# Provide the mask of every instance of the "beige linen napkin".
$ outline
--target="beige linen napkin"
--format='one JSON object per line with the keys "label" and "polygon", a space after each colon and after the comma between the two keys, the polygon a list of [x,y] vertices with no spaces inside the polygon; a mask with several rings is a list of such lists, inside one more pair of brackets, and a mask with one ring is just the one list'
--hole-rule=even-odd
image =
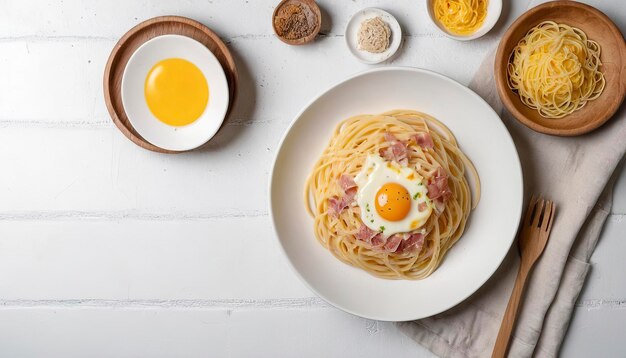
{"label": "beige linen napkin", "polygon": [[[518,122],[509,113],[504,113],[496,91],[493,75],[494,52],[487,57],[469,86],[485,99],[501,116],[516,144],[523,168],[526,199],[533,193],[542,194],[556,202],[557,210],[551,237],[544,253],[530,277],[510,347],[509,357],[556,357],[569,323],[572,311],[589,269],[589,260],[611,206],[612,174],[626,150],[626,112],[623,106],[613,118],[598,130],[586,135],[569,138],[555,137],[534,132]],[[420,321],[397,323],[403,332],[441,357],[481,357],[490,356],[513,285],[519,265],[519,256],[516,243],[494,276],[472,297],[447,312]]]}

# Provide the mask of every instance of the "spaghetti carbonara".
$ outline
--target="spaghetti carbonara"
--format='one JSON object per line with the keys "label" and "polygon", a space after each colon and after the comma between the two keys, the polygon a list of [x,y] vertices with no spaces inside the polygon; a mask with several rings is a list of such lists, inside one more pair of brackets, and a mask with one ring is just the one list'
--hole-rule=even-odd
{"label": "spaghetti carbonara", "polygon": [[[395,110],[378,115],[360,115],[342,121],[336,128],[329,143],[307,181],[305,191],[306,206],[313,218],[315,234],[320,243],[341,261],[360,268],[376,276],[389,279],[422,279],[428,276],[438,267],[446,253],[462,235],[470,212],[477,204],[480,194],[480,185],[475,168],[458,146],[455,138],[445,125],[429,115],[417,111]],[[473,200],[466,174],[472,177],[475,187]]]}

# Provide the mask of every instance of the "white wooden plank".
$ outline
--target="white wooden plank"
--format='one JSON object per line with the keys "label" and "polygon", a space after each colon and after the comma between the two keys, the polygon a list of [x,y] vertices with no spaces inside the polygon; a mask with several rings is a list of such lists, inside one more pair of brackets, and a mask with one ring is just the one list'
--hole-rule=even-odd
{"label": "white wooden plank", "polygon": [[0,313],[0,350],[5,356],[18,357],[44,356],[49,357],[173,357],[200,357],[347,357],[410,357],[419,358],[434,357],[431,353],[399,332],[393,324],[370,321],[346,314],[330,308],[323,308],[312,310],[290,310],[170,309],[164,310],[142,309],[81,309],[77,310],[61,308],[31,309],[11,309],[1,308]]}
{"label": "white wooden plank", "polygon": [[577,308],[574,313],[570,327],[564,341],[560,354],[563,357],[583,358],[592,357],[624,357],[626,350],[624,339],[624,325],[626,321],[626,309],[622,308],[591,309],[585,308]]}
{"label": "white wooden plank", "polygon": [[98,123],[109,122],[102,92],[102,77],[108,54],[113,47],[114,41],[102,41],[86,40],[81,42],[71,41],[64,41],[37,43],[30,43],[26,41],[0,41],[0,76],[3,80],[0,86],[0,127],[17,120],[35,122],[44,121],[48,124],[62,117],[64,121]]}
{"label": "white wooden plank", "polygon": [[[102,89],[102,74],[108,55],[114,44],[113,40],[64,39],[51,42],[30,42],[26,40],[0,42],[0,54],[5,53],[12,56],[0,56],[0,78],[4,79],[0,87],[0,127],[26,123],[32,125],[94,126],[110,125],[109,115],[104,104]],[[323,38],[311,45],[300,47],[287,46],[275,38],[244,38],[233,39],[230,45],[236,56],[241,75],[239,100],[233,116],[238,121],[246,120],[267,121],[273,120],[290,121],[301,108],[319,93],[347,76],[371,67],[360,63],[348,53],[343,37],[333,37]],[[408,38],[396,59],[389,64],[426,68],[445,74],[465,84],[469,83],[474,72],[482,61],[484,54],[496,44],[491,40],[483,40],[476,42],[458,42],[448,38]]]}
{"label": "white wooden plank", "polygon": [[0,176],[0,218],[10,218],[22,211],[127,211],[116,215],[131,216],[141,210],[158,215],[174,217],[199,216],[259,215],[267,213],[267,181],[274,150],[287,123],[274,122],[250,126],[226,126],[206,149],[197,152],[174,155],[157,154],[141,149],[122,136],[116,128],[88,129],[5,128],[0,130],[0,160],[7,169]]}
{"label": "white wooden plank", "polygon": [[143,301],[148,305],[159,305],[149,300],[188,300],[173,304],[211,306],[214,300],[287,298],[308,297],[313,295],[298,279],[287,262],[273,233],[268,217],[206,219],[183,221],[142,220],[82,221],[69,220],[49,221],[0,221],[0,272],[8,273],[0,276],[0,300],[14,304],[25,304],[34,300],[75,300],[92,299],[126,301]]}

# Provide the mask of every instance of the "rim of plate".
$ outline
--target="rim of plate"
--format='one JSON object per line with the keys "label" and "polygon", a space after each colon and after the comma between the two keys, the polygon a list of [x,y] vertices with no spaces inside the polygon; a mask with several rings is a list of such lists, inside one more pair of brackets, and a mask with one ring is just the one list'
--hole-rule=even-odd
{"label": "rim of plate", "polygon": [[461,299],[427,315],[419,316],[412,316],[401,319],[392,319],[360,312],[333,301],[325,295],[320,293],[299,271],[295,266],[290,256],[287,252],[278,234],[276,220],[274,213],[272,194],[272,189],[277,161],[281,153],[285,141],[294,126],[299,120],[307,109],[327,93],[349,81],[362,76],[377,72],[387,72],[402,71],[423,73],[437,77],[454,85],[485,105],[497,118],[501,118],[485,100],[472,90],[449,77],[433,71],[419,68],[400,66],[388,66],[360,71],[334,84],[316,96],[302,107],[283,134],[280,141],[272,163],[268,184],[269,208],[269,214],[272,225],[273,232],[283,254],[287,259],[291,269],[306,287],[319,297],[332,306],[343,311],[363,318],[381,321],[393,321],[400,322],[411,321],[426,318],[446,311],[465,301],[486,283],[500,267],[511,248],[516,236],[522,217],[524,202],[524,183],[523,172],[517,148],[510,133],[502,121],[497,121],[496,125],[503,129],[514,150],[515,155],[516,171],[520,180],[519,187],[520,205],[516,208],[517,224],[506,246],[508,250],[503,250],[502,255],[497,259],[498,264],[472,289],[467,292]]}
{"label": "rim of plate", "polygon": [[[440,32],[449,38],[460,41],[468,41],[480,38],[492,30],[495,25],[497,24],[502,12],[503,0],[488,0],[487,9],[487,16],[482,24],[476,32],[466,36],[453,34],[443,27],[435,17],[432,10],[432,4],[433,0],[426,0],[425,3],[427,13],[431,21]],[[489,16],[495,11],[495,15]]]}
{"label": "rim of plate", "polygon": [[[212,51],[200,42],[187,36],[175,34],[164,34],[150,39],[137,48],[130,57],[123,71],[120,92],[123,106],[131,125],[146,141],[161,148],[174,151],[187,151],[200,147],[214,137],[219,130],[225,119],[231,99],[228,82],[223,68]],[[147,135],[144,124],[145,120],[136,118],[129,112],[137,112],[132,106],[141,105],[127,103],[129,94],[125,94],[125,88],[133,85],[128,83],[129,79],[128,68],[133,67],[138,68],[142,64],[136,64],[138,57],[157,42],[172,40],[194,48],[194,50],[207,56],[199,64],[184,57],[171,54],[164,56],[157,56],[162,60],[170,58],[181,58],[191,62],[202,72],[208,82],[211,77],[213,83],[217,83],[214,88],[218,88],[218,95],[226,98],[218,101],[219,108],[211,109],[211,96],[208,105],[198,119],[191,123],[183,126],[170,126],[157,119],[149,109],[145,108],[154,121],[150,126],[156,126],[161,133],[155,137],[151,134]],[[184,132],[201,131],[204,135],[197,134],[194,141],[188,138],[178,141],[176,145],[166,144],[172,139],[160,139],[171,135],[184,136]],[[216,77],[209,75],[208,68],[214,68],[217,73]]]}

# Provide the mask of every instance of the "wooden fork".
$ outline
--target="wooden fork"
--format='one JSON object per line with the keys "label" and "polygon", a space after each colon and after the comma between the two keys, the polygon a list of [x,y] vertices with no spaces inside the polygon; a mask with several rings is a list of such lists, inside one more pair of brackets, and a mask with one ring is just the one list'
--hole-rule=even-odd
{"label": "wooden fork", "polygon": [[521,263],[513,290],[504,315],[503,319],[492,354],[492,358],[501,358],[506,356],[509,345],[510,339],[516,320],[519,309],[519,304],[524,292],[526,281],[536,262],[543,252],[549,237],[553,221],[556,208],[552,201],[546,200],[540,197],[536,199],[533,194],[526,215],[522,224],[522,228],[521,235],[519,239],[519,246],[521,258]]}

